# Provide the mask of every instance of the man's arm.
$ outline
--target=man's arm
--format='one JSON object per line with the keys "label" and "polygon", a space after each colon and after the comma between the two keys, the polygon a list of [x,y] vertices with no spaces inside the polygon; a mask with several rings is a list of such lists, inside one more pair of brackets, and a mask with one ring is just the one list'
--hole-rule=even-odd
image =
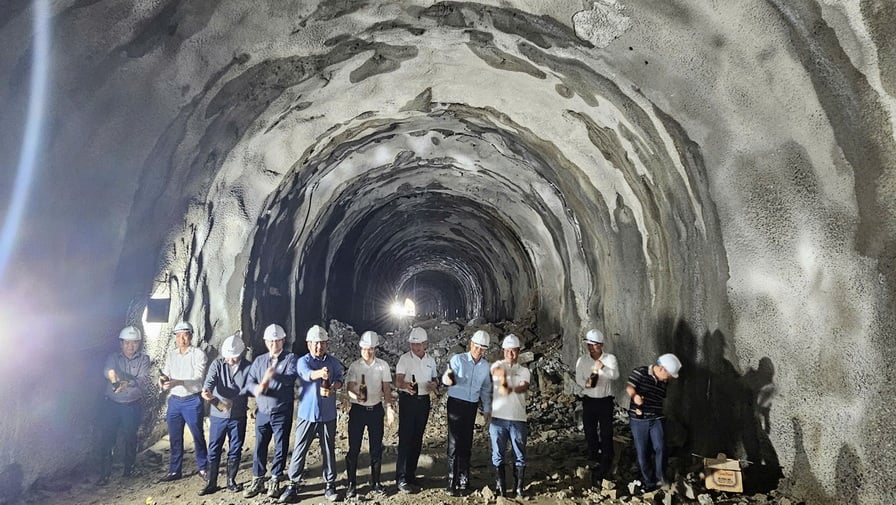
{"label": "man's arm", "polygon": [[607,355],[601,359],[604,366],[598,372],[600,376],[605,377],[610,380],[614,380],[619,377],[618,362],[615,356],[611,355]]}

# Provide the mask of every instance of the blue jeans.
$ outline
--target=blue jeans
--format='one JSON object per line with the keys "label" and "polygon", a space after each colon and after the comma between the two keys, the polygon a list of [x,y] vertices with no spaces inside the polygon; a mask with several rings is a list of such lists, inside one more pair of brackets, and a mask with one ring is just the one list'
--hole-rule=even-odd
{"label": "blue jeans", "polygon": [[268,446],[273,436],[274,439],[274,448],[275,452],[271,467],[271,476],[283,481],[283,471],[286,465],[286,456],[289,449],[288,443],[292,426],[293,412],[290,408],[288,412],[276,412],[268,414],[258,411],[256,417],[256,443],[253,458],[253,477],[263,477],[266,472]]}
{"label": "blue jeans", "polygon": [[207,448],[203,430],[203,422],[204,410],[201,397],[197,394],[186,397],[169,396],[167,403],[168,407],[166,418],[170,442],[170,452],[169,473],[182,473],[184,450],[184,425],[188,427],[193,438],[197,466],[200,471],[207,470]]}
{"label": "blue jeans", "polygon": [[[662,419],[653,418],[647,419],[640,419],[630,418],[630,426],[645,490],[655,488],[659,483],[665,481],[665,471],[664,431]],[[651,451],[653,456],[651,461]]]}
{"label": "blue jeans", "polygon": [[516,421],[492,418],[489,427],[492,449],[492,462],[494,466],[500,466],[504,464],[505,460],[504,455],[506,451],[508,442],[511,443],[516,459],[515,466],[520,467],[526,466],[526,457],[527,423],[523,421]]}
{"label": "blue jeans", "polygon": [[247,418],[235,419],[222,418],[211,416],[208,457],[211,464],[215,465],[219,464],[221,457],[225,438],[228,438],[228,459],[234,459],[239,463],[247,425]]}

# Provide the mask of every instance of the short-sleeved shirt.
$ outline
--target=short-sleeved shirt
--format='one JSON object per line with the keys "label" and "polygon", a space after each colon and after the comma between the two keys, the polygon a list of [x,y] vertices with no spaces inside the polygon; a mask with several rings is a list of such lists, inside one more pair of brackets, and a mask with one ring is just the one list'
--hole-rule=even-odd
{"label": "short-sleeved shirt", "polygon": [[251,365],[246,359],[242,359],[235,365],[230,365],[221,357],[213,361],[210,366],[203,385],[203,389],[210,390],[215,397],[232,402],[231,408],[223,411],[213,407],[209,411],[211,417],[231,419],[242,419],[246,417],[248,400],[246,384]]}
{"label": "short-sleeved shirt", "polygon": [[[292,414],[295,396],[296,370],[297,356],[289,351],[282,351],[277,357],[276,362],[275,373],[269,382],[266,390],[263,394],[256,396],[256,404],[259,411],[265,414],[282,413]],[[255,389],[261,382],[267,370],[274,360],[271,353],[265,353],[255,358],[249,370],[246,385],[247,391],[253,394]]]}
{"label": "short-sleeved shirt", "polygon": [[455,373],[455,385],[448,387],[448,397],[474,403],[482,401],[482,413],[490,413],[492,400],[492,387],[489,362],[483,357],[476,363],[469,352],[454,354],[448,362]]}
{"label": "short-sleeved shirt", "polygon": [[185,353],[181,354],[178,348],[169,351],[162,372],[171,379],[183,381],[183,385],[174,386],[169,391],[172,396],[185,397],[201,392],[207,361],[207,356],[201,349],[190,346]]}
{"label": "short-sleeved shirt", "polygon": [[639,417],[633,410],[637,409],[641,410],[642,416],[655,417],[659,418],[663,416],[663,405],[666,395],[667,383],[657,379],[653,372],[653,367],[651,365],[635,368],[631,373],[628,380],[628,385],[633,387],[638,395],[643,397],[643,402],[641,406],[637,406],[633,401],[630,403],[629,412],[630,416]]}
{"label": "short-sleeved shirt", "polygon": [[408,351],[399,358],[396,368],[396,375],[403,374],[407,383],[413,378],[417,380],[417,396],[424,396],[430,394],[425,387],[425,383],[438,378],[437,367],[434,359],[426,353],[423,358],[419,358],[413,352]]}
{"label": "short-sleeved shirt", "polygon": [[619,376],[618,362],[615,356],[604,352],[599,359],[604,365],[598,372],[598,377],[597,384],[591,388],[586,388],[585,383],[595,368],[596,362],[589,354],[582,355],[578,358],[575,369],[576,373],[576,381],[579,386],[583,388],[582,395],[594,398],[605,398],[613,395],[612,384]]}
{"label": "short-sleeved shirt", "polygon": [[104,377],[108,378],[107,374],[109,370],[115,370],[119,380],[127,380],[128,384],[123,391],[116,393],[111,383],[106,380],[105,396],[116,403],[129,403],[140,400],[149,390],[151,367],[150,358],[145,354],[138,352],[130,359],[120,352],[110,354],[107,358],[104,369]]}
{"label": "short-sleeved shirt", "polygon": [[373,362],[368,365],[363,358],[355,361],[349,366],[346,376],[346,382],[352,382],[357,384],[361,384],[362,376],[367,387],[367,400],[363,402],[354,399],[350,399],[351,403],[355,403],[366,406],[371,406],[380,403],[383,399],[383,382],[390,383],[392,382],[391,372],[388,363],[379,358],[374,358]]}
{"label": "short-sleeved shirt", "polygon": [[344,382],[344,370],[340,361],[328,353],[322,358],[316,358],[309,352],[298,359],[296,368],[301,387],[299,395],[297,418],[312,422],[328,422],[336,419],[336,394],[334,390],[327,398],[320,395],[322,379],[311,380],[310,373],[325,367],[329,368],[329,379],[331,383]]}
{"label": "short-sleeved shirt", "polygon": [[[505,396],[499,390],[503,380],[493,376],[492,381],[493,396],[492,403],[492,418],[525,422],[527,418],[526,411],[526,393],[511,392]],[[514,388],[525,383],[530,383],[530,371],[519,364],[511,366],[505,361],[501,360],[491,365],[490,372],[499,367],[504,367],[508,386]]]}

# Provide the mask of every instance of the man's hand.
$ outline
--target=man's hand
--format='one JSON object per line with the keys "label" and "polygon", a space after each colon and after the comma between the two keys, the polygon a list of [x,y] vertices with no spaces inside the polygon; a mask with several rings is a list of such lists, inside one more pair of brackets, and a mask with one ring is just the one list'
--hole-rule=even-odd
{"label": "man's hand", "polygon": [[207,389],[202,391],[201,395],[203,399],[207,401],[211,401],[213,399],[213,395],[211,391]]}
{"label": "man's hand", "polygon": [[273,379],[276,374],[276,370],[275,365],[271,365],[266,371],[263,377],[261,382],[267,383],[272,379]]}
{"label": "man's hand", "polygon": [[386,408],[386,421],[387,425],[391,426],[394,424],[395,418],[395,414],[394,407],[390,404],[388,404]]}
{"label": "man's hand", "polygon": [[329,371],[328,367],[323,367],[323,368],[316,370],[309,375],[312,380],[323,379],[329,379]]}
{"label": "man's hand", "polygon": [[124,391],[127,387],[129,383],[129,381],[125,380],[121,381],[117,381],[117,386],[113,389],[114,393],[120,393]]}
{"label": "man's hand", "polygon": [[484,425],[487,430],[490,423],[491,417],[491,413],[490,412],[488,413],[483,413]]}
{"label": "man's hand", "polygon": [[635,394],[632,398],[632,400],[635,404],[639,406],[643,404],[643,398],[640,394]]}

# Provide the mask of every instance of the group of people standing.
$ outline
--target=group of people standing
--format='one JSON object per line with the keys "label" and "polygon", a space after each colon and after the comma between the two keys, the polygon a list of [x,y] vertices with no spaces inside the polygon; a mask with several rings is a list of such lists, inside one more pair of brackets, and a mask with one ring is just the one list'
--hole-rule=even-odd
{"label": "group of people standing", "polygon": [[[503,359],[490,364],[485,357],[492,337],[482,329],[472,335],[467,352],[453,355],[441,375],[433,358],[426,353],[428,341],[425,329],[413,327],[408,338],[410,350],[398,359],[394,383],[389,365],[375,354],[382,338],[373,331],[364,332],[359,340],[360,356],[344,371],[342,363],[328,352],[329,335],[321,326],[312,326],[306,333],[307,354],[299,356],[285,348],[286,332],[276,323],[266,327],[263,337],[267,351],[249,362],[239,333],[224,339],[219,357],[208,366],[205,353],[192,345],[193,327],[183,321],[174,327],[176,347],[168,352],[159,374],[159,387],[168,393],[166,418],[171,448],[168,471],[159,481],[173,481],[183,478],[183,434],[185,425],[192,433],[199,476],[206,481],[198,495],[208,495],[218,490],[218,477],[225,440],[227,444],[227,488],[248,498],[264,493],[284,504],[298,500],[309,448],[316,438],[321,448],[325,499],[337,500],[335,443],[337,410],[336,393],[345,385],[349,401],[346,499],[358,494],[358,464],[364,430],[368,431],[371,493],[385,493],[381,472],[385,424],[393,425],[396,415],[393,388],[398,392],[398,441],[395,480],[398,491],[408,493],[418,490],[417,467],[431,407],[430,393],[447,385],[448,444],[446,493],[458,497],[468,490],[475,418],[481,410],[490,434],[494,483],[498,495],[524,497],[527,435],[526,395],[530,384],[530,371],[519,363],[521,341],[511,333],[502,340]],[[130,325],[119,333],[120,351],[109,356],[104,367],[106,408],[103,418],[99,484],[106,484],[110,478],[112,453],[120,427],[124,443],[124,476],[132,475],[136,456],[137,432],[142,416],[141,398],[149,392],[152,371],[149,357],[140,352],[140,329]],[[589,330],[584,338],[588,351],[576,363],[576,382],[582,387],[585,438],[595,484],[612,469],[613,381],[620,377],[616,357],[603,351],[604,337],[599,330]],[[645,488],[653,488],[664,483],[662,408],[667,381],[678,376],[681,364],[673,354],[663,354],[655,364],[632,370],[626,390],[631,399],[629,417]],[[256,398],[255,435],[251,483],[245,490],[236,480],[247,426],[248,396]],[[204,399],[211,404],[208,446],[203,431]],[[292,429],[296,434],[288,469],[286,463]],[[274,455],[267,474],[268,448],[273,439]],[[513,485],[508,488],[506,467],[511,466]],[[509,444],[514,457],[506,456]]]}

